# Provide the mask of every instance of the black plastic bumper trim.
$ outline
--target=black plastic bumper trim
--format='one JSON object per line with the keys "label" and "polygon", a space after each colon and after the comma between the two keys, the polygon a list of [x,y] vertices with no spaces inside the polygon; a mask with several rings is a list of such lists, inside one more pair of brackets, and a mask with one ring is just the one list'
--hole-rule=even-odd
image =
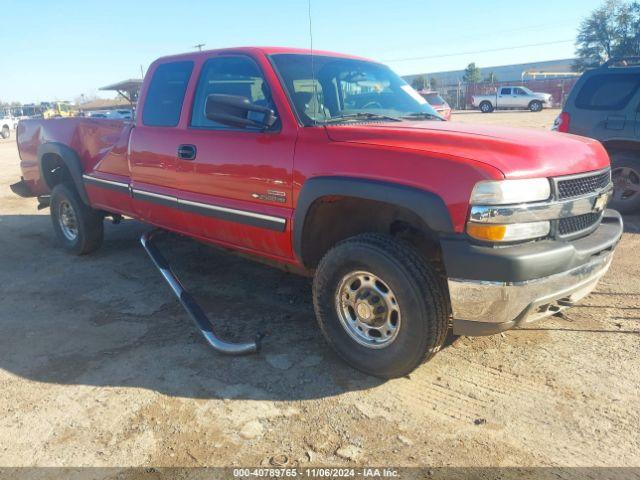
{"label": "black plastic bumper trim", "polygon": [[544,277],[572,269],[588,262],[593,255],[612,249],[616,246],[623,232],[622,216],[615,210],[606,210],[601,225],[589,235],[572,241],[546,240],[518,245],[502,247],[490,247],[471,244],[466,238],[441,238],[441,245],[448,278],[470,280],[505,282],[520,282]]}

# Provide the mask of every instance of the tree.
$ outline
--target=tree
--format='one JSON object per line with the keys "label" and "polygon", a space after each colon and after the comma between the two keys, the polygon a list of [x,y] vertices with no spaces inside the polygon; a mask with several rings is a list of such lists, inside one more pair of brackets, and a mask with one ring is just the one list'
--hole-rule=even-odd
{"label": "tree", "polygon": [[485,77],[484,82],[485,82],[493,84],[497,82],[498,80],[498,79],[494,72],[491,72]]}
{"label": "tree", "polygon": [[419,91],[424,89],[426,85],[426,81],[425,76],[421,75],[416,77],[412,80],[412,86],[415,90]]}
{"label": "tree", "polygon": [[465,70],[463,77],[464,82],[468,84],[475,84],[480,82],[482,78],[481,75],[481,70],[476,65],[474,61],[467,66]]}
{"label": "tree", "polygon": [[579,71],[595,67],[612,58],[627,56],[640,56],[640,2],[636,1],[631,2],[620,0],[607,0],[603,6],[595,10],[582,23],[579,29],[576,41],[576,54],[578,58],[574,67]]}
{"label": "tree", "polygon": [[432,90],[436,90],[437,88],[438,83],[436,78],[434,77],[430,77],[429,80],[429,88]]}

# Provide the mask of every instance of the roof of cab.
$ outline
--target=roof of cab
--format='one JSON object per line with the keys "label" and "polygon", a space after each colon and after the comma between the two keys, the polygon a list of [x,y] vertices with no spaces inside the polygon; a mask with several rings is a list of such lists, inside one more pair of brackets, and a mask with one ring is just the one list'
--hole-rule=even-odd
{"label": "roof of cab", "polygon": [[194,59],[203,56],[208,56],[212,55],[240,53],[252,55],[260,54],[264,55],[287,54],[310,54],[324,56],[330,56],[353,59],[371,61],[370,59],[341,53],[317,50],[312,50],[304,48],[276,47],[233,47],[227,48],[198,51],[160,57],[154,63],[159,62],[163,63],[169,60],[173,61],[178,60],[185,60]]}

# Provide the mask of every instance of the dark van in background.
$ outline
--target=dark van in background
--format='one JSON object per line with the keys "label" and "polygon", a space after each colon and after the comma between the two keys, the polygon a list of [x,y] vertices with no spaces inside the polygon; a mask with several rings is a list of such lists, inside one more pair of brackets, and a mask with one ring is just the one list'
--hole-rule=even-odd
{"label": "dark van in background", "polygon": [[610,60],[598,68],[585,72],[573,88],[561,113],[557,118],[553,126],[554,130],[590,137],[601,141],[611,157],[612,167],[612,178],[615,190],[610,206],[624,213],[640,212],[640,57],[627,57]]}

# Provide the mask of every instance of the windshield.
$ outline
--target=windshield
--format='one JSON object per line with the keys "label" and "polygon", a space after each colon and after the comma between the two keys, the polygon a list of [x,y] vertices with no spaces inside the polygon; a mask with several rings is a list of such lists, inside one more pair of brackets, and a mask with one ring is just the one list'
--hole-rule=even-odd
{"label": "windshield", "polygon": [[336,57],[299,54],[276,54],[271,57],[287,91],[298,116],[305,126],[352,121],[399,120],[403,118],[441,119],[429,103],[401,78],[384,65],[367,61]]}

